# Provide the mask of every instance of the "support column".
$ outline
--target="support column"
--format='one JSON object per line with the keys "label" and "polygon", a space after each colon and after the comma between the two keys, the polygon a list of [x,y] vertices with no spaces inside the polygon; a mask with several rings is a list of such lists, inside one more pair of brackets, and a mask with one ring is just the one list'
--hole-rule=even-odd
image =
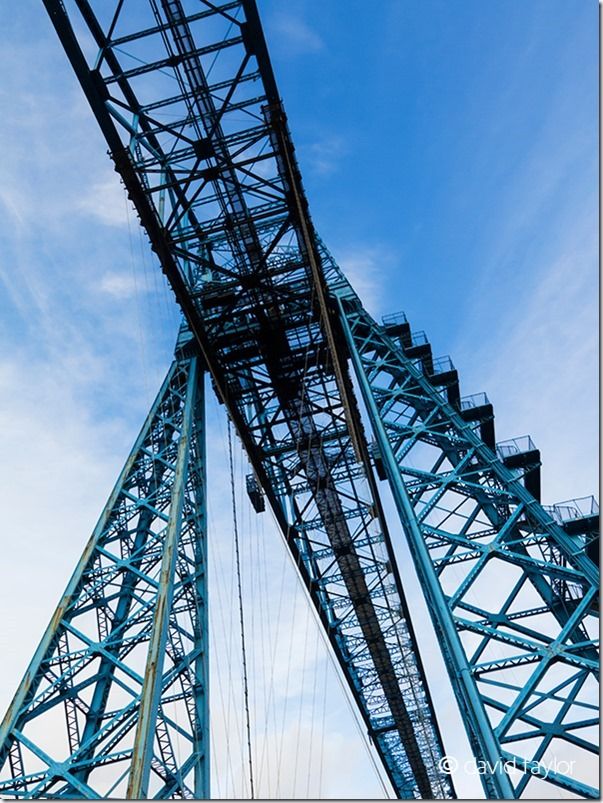
{"label": "support column", "polygon": [[174,587],[177,552],[181,533],[185,491],[188,475],[189,450],[195,403],[195,395],[197,383],[197,363],[194,357],[190,365],[186,390],[186,399],[171,494],[169,521],[163,545],[163,553],[151,637],[149,643],[143,687],[142,691],[127,794],[128,799],[147,799],[157,719],[163,683],[163,670]]}
{"label": "support column", "polygon": [[[0,796],[70,798],[209,798],[209,775],[206,479],[203,369],[185,327],[178,340],[175,358],[114,489],[27,672],[0,727]],[[55,713],[65,712],[64,723]]]}

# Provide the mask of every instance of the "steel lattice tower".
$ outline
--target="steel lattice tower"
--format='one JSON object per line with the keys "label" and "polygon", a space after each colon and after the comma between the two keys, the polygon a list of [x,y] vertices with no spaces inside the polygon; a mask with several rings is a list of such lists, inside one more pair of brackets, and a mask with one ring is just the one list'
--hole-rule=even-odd
{"label": "steel lattice tower", "polygon": [[[444,748],[393,550],[378,484],[387,482],[410,549],[474,755],[487,769],[481,775],[488,798],[519,798],[534,776],[574,795],[597,798],[589,757],[597,754],[598,517],[578,503],[547,509],[540,504],[540,455],[529,439],[495,443],[493,410],[485,394],[461,398],[457,372],[448,358],[434,359],[429,342],[400,315],[375,323],[315,232],[254,0],[211,3],[207,0],[75,0],[69,13],[61,0],[43,1],[109,147],[110,154],[184,314],[174,360],[117,483],[0,728],[0,792],[3,796],[62,798],[209,798],[205,461],[203,377],[208,372],[252,463],[246,489],[257,512],[270,505],[384,767],[399,798],[453,798],[454,786],[440,764]],[[550,769],[545,763],[562,745],[581,758],[573,775]],[[57,727],[65,736],[61,747],[51,735]],[[176,737],[188,745],[184,752],[173,749]]]}

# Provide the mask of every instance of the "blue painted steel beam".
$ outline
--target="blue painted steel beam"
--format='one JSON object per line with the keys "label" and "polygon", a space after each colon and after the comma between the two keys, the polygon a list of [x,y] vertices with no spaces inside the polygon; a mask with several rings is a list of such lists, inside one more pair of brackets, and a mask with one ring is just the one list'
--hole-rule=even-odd
{"label": "blue painted steel beam", "polygon": [[[138,18],[129,5],[117,6],[113,20],[102,4],[77,1],[81,22],[99,48],[95,60],[87,60],[71,22],[60,2],[44,2],[109,145],[116,166],[137,209],[248,454],[258,480],[274,512],[393,785],[400,796],[453,796],[452,782],[437,768],[442,752],[441,738],[417,649],[345,361],[337,342],[338,332],[289,132],[254,4],[246,0],[235,8],[216,5],[205,38],[197,4],[170,0],[139,5]],[[153,27],[161,29],[163,49],[154,38],[144,70],[122,68],[128,32],[140,39]],[[198,50],[200,41],[218,54],[228,47],[228,61],[213,63],[211,86]],[[165,82],[150,80],[171,69],[181,94],[164,96]],[[319,524],[313,533],[304,527],[309,519]],[[174,114],[187,124],[174,126]],[[346,609],[335,608],[344,599]]]}
{"label": "blue painted steel beam", "polygon": [[135,738],[132,755],[127,794],[128,799],[147,799],[158,715],[161,703],[164,660],[168,637],[174,587],[177,580],[175,570],[182,524],[190,445],[195,409],[195,396],[198,383],[197,360],[193,357],[189,367],[184,408],[174,474],[171,485],[170,515],[163,544],[163,553],[158,581],[158,592],[154,603],[153,624],[149,642]]}
{"label": "blue painted steel beam", "polygon": [[[188,0],[151,0],[140,4],[75,1],[79,21],[74,28],[61,1],[43,0],[109,146],[112,157],[186,317],[195,342],[241,438],[258,481],[274,513],[394,789],[400,797],[452,797],[455,788],[439,766],[443,745],[403,591],[366,437],[348,369],[346,347],[352,355],[383,463],[442,644],[475,756],[491,761],[525,724],[539,727],[543,746],[556,726],[534,707],[553,699],[569,712],[587,704],[596,655],[590,620],[595,609],[589,589],[599,577],[592,561],[527,491],[527,475],[507,467],[476,433],[482,422],[461,416],[458,376],[449,360],[434,360],[429,346],[398,325],[398,344],[369,318],[316,237],[254,0],[200,6]],[[155,797],[189,796],[188,774],[195,768],[194,795],[207,790],[204,554],[194,534],[205,529],[203,446],[196,443],[189,456],[176,570],[167,585],[157,584],[167,531],[175,539],[171,507],[178,459],[172,431],[181,432],[187,372],[184,340],[174,374],[152,424],[164,436],[143,442],[113,508],[90,573],[82,566],[80,599],[51,625],[60,637],[37,657],[38,693],[25,683],[6,733],[10,783],[35,794],[65,796],[92,783],[100,767],[136,756],[130,795],[142,794],[153,777]],[[27,772],[25,746],[18,738],[28,721],[53,710],[64,705],[70,766],[51,758],[47,773]],[[201,614],[167,633],[171,666],[161,674],[151,658],[146,670],[135,663],[136,647],[152,642],[155,657],[164,638],[169,595]],[[506,600],[493,608],[470,596],[495,563],[522,576],[510,580]],[[510,669],[532,673],[511,704],[484,691],[482,679]],[[520,793],[497,763],[483,777],[488,796],[501,797]],[[553,697],[541,682],[553,666],[590,675],[555,687]],[[167,707],[176,686],[191,727],[176,729]],[[176,733],[190,742],[191,755],[176,763],[170,741]],[[532,619],[544,609],[554,621],[539,643]],[[97,641],[76,619],[96,612]],[[123,65],[132,42],[144,57],[134,69]],[[408,465],[411,457],[436,453],[424,471]],[[139,723],[139,737],[130,752],[118,750]],[[84,696],[93,662],[97,668],[91,703]],[[444,588],[452,569],[465,573],[452,590]],[[117,713],[108,703],[116,690],[127,699]],[[537,775],[538,751],[530,757],[529,775]],[[212,53],[211,83],[202,60]],[[533,596],[529,608],[521,599],[528,587]],[[576,779],[574,789],[580,793],[589,787]],[[175,80],[166,93],[165,73]],[[151,729],[155,737],[152,758],[149,751]],[[90,41],[99,51],[90,58]]]}
{"label": "blue painted steel beam", "polygon": [[[592,731],[596,718],[581,721],[576,714],[584,709],[596,713],[598,672],[597,643],[597,570],[583,548],[578,552],[567,536],[458,414],[423,372],[362,309],[352,290],[331,260],[331,286],[338,300],[342,326],[370,423],[415,564],[444,653],[451,680],[477,761],[491,771],[480,774],[488,797],[520,797],[533,778],[589,798],[599,793],[586,779],[597,777],[585,756],[599,753]],[[571,772],[559,772],[546,766],[546,757],[564,757],[563,741],[583,751]],[[513,743],[527,751],[514,762],[524,775],[514,784],[505,768],[506,744]],[[501,566],[495,590],[483,585],[494,560]],[[501,682],[500,673],[517,672],[521,666],[526,670],[524,683]],[[459,566],[458,557],[470,567],[460,578],[448,573],[448,567]],[[415,470],[412,459],[426,460],[428,443],[431,469]],[[504,647],[510,655],[485,662],[482,657]],[[481,636],[479,647],[466,639],[469,633]],[[479,596],[471,600],[472,589],[481,582]],[[502,602],[497,602],[497,590],[507,593]],[[545,604],[535,605],[539,595]]]}
{"label": "blue painted steel beam", "polygon": [[206,530],[203,374],[185,336],[181,336],[177,354],[88,544],[0,728],[0,795],[22,797],[80,797],[92,799],[120,796],[139,799],[168,788],[172,797],[209,798],[209,750],[207,640]]}
{"label": "blue painted steel beam", "polygon": [[430,560],[418,522],[404,485],[371,390],[346,317],[340,306],[341,318],[356,375],[385,466],[393,496],[414,559],[417,572],[442,649],[456,696],[464,716],[464,722],[472,746],[477,757],[496,769],[492,773],[484,774],[484,786],[488,797],[507,799],[514,797],[513,790],[508,777],[500,763],[500,746],[490,726],[483,705],[471,676],[470,668],[451,618],[447,602]]}

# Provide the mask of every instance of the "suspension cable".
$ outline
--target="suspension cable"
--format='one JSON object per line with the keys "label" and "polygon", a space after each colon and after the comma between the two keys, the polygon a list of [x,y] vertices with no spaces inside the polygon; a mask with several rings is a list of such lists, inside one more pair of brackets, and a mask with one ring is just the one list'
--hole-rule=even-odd
{"label": "suspension cable", "polygon": [[228,440],[232,506],[237,583],[241,640],[242,658],[244,702],[245,712],[249,771],[250,791],[250,798],[255,799],[252,752],[248,678],[246,645],[244,621],[242,585],[237,513],[235,482],[234,473],[232,435],[232,425],[229,417],[228,422]]}

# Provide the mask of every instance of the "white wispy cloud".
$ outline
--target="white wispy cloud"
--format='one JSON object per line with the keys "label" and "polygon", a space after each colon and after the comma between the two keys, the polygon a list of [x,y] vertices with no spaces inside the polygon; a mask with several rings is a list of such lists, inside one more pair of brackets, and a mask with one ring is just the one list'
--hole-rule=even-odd
{"label": "white wispy cloud", "polygon": [[[464,393],[486,390],[495,406],[498,441],[530,433],[541,450],[543,462],[543,499],[550,503],[597,492],[597,409],[598,297],[597,274],[598,255],[596,201],[590,185],[577,185],[574,166],[579,143],[568,141],[555,162],[554,152],[548,150],[552,176],[544,182],[526,180],[537,175],[546,157],[538,149],[526,164],[516,194],[512,196],[508,217],[500,220],[505,235],[484,258],[484,270],[472,296],[472,302],[456,347]],[[532,232],[539,232],[539,239],[534,243]]]}
{"label": "white wispy cloud", "polygon": [[484,377],[484,385],[494,402],[497,415],[497,437],[501,439],[531,433],[543,456],[543,497],[550,503],[597,492],[596,442],[598,426],[595,401],[597,397],[598,311],[596,280],[596,243],[591,241],[590,246],[569,247],[542,275],[528,297],[519,300],[520,310],[503,318],[498,346],[490,348],[487,357],[482,347],[476,355],[477,363],[488,367]]}
{"label": "white wispy cloud", "polygon": [[[50,25],[42,32],[30,24],[44,22],[43,12],[33,15],[21,6],[4,30],[15,34],[0,48],[0,70],[4,77],[0,91],[0,146],[4,155],[0,191],[0,338],[3,344],[0,366],[1,483],[5,491],[4,526],[1,542],[4,565],[11,566],[0,589],[0,608],[4,625],[0,630],[0,709],[5,710],[85,544],[150,403],[159,376],[165,369],[166,351],[154,329],[139,326],[135,316],[114,303],[116,293],[131,295],[131,285],[117,279],[116,265],[131,265],[129,237],[117,218],[127,222],[125,204],[88,107],[75,82]],[[140,291],[148,305],[168,302]],[[105,293],[98,293],[98,276],[105,276]],[[116,232],[108,243],[106,223]]]}
{"label": "white wispy cloud", "polygon": [[329,176],[336,172],[340,160],[345,154],[347,150],[346,142],[341,136],[335,135],[327,135],[305,147],[305,155],[304,162],[311,171],[320,176]]}
{"label": "white wispy cloud", "polygon": [[301,17],[289,11],[280,10],[268,20],[268,24],[274,33],[273,41],[280,51],[289,56],[296,56],[319,51],[324,48],[324,42],[315,30]]}
{"label": "white wispy cloud", "polygon": [[377,319],[385,312],[394,312],[394,310],[384,308],[389,303],[385,286],[386,278],[394,268],[396,261],[389,249],[382,245],[359,244],[354,247],[345,247],[334,251],[335,258],[341,268],[368,311]]}
{"label": "white wispy cloud", "polygon": [[[130,211],[126,209],[124,190],[116,173],[107,168],[109,175],[100,179],[96,180],[79,201],[75,208],[106,225],[121,227],[128,225],[128,218]],[[132,225],[138,225],[138,221],[134,217],[135,223]]]}
{"label": "white wispy cloud", "polygon": [[117,299],[128,299],[134,296],[139,292],[144,292],[144,289],[139,289],[139,285],[134,275],[128,275],[123,273],[109,272],[102,277],[99,284],[99,289],[103,292]]}

